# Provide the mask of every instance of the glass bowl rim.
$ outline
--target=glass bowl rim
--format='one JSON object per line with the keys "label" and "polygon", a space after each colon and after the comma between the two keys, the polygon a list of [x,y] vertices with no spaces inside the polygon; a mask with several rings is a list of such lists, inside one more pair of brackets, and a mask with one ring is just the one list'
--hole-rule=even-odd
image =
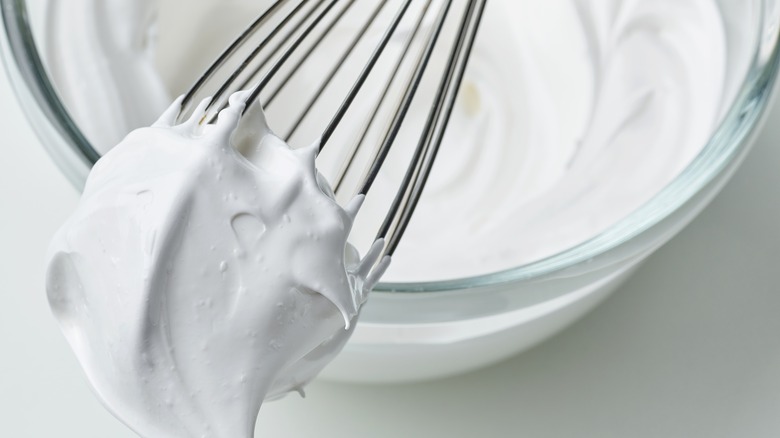
{"label": "glass bowl rim", "polygon": [[[761,53],[766,14],[764,9],[760,15],[756,51],[738,92],[727,112],[705,145],[693,160],[668,184],[642,205],[598,234],[561,252],[530,263],[499,271],[475,276],[436,281],[412,282],[382,282],[374,289],[378,292],[429,292],[461,290],[537,279],[553,273],[562,271],[605,254],[646,231],[669,216],[698,193],[733,161],[747,145],[746,139],[766,112],[768,99],[776,79],[780,57],[780,45],[777,40],[778,30],[771,37],[773,46],[770,53]],[[53,124],[89,167],[101,156],[91,145],[70,116],[58,96],[41,59],[29,22],[25,0],[0,0],[4,37],[18,44],[11,44],[10,55],[3,58],[8,62],[27,63],[31,74],[23,77],[27,84],[41,92],[34,94],[37,104],[43,108],[49,122]]]}

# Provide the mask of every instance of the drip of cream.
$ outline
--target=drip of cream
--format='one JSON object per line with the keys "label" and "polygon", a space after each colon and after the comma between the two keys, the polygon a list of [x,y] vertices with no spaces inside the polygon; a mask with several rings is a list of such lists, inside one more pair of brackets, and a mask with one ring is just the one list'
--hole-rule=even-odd
{"label": "drip of cream", "polygon": [[[433,281],[487,274],[533,262],[568,249],[599,234],[647,202],[686,168],[710,138],[743,77],[726,77],[727,49],[722,14],[715,0],[567,0],[551,2],[536,0],[490,0],[451,123],[424,193],[385,278],[391,281]],[[224,46],[270,1],[97,0],[50,1],[48,51],[53,76],[73,117],[98,149],[105,152],[131,129],[152,122],[172,96],[183,92]],[[360,248],[369,247],[411,155],[402,146],[417,144],[417,138],[400,136],[366,200],[349,239]],[[325,42],[315,54],[315,67],[301,70],[300,94],[310,93],[353,33]],[[272,128],[285,116],[285,98],[281,104],[267,108]],[[409,115],[418,121],[426,117],[425,111]],[[317,165],[328,175],[323,156]],[[388,50],[400,49],[401,37]],[[290,106],[292,116],[301,110]]]}
{"label": "drip of cream", "polygon": [[384,242],[378,240],[362,260],[346,240],[363,199],[357,196],[344,210],[334,201],[332,191],[314,167],[317,145],[294,151],[267,129],[262,111],[255,105],[242,117],[247,93],[235,94],[214,125],[199,124],[206,108],[202,104],[185,123],[175,124],[181,101],[175,102],[153,126],[134,130],[95,165],[77,209],[52,240],[48,257],[47,288],[50,305],[94,389],[106,406],[132,429],[144,437],[251,437],[262,401],[301,389],[340,351],[350,335],[367,294],[389,264],[389,256],[379,260]]}

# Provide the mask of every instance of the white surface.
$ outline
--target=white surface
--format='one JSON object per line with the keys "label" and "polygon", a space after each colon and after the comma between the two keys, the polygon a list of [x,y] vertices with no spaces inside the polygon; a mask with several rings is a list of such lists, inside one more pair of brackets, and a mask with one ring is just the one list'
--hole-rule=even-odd
{"label": "white surface", "polygon": [[[616,295],[572,328],[543,345],[495,367],[461,377],[426,384],[386,387],[352,386],[319,383],[309,387],[306,401],[294,396],[262,408],[258,436],[287,437],[471,437],[475,436],[582,437],[780,437],[780,283],[775,276],[780,270],[780,146],[780,108],[770,119],[755,149],[733,181],[696,222],[651,259]],[[0,377],[0,437],[129,437],[134,436],[108,414],[92,396],[77,364],[48,310],[43,289],[43,255],[48,239],[73,207],[78,196],[45,155],[17,107],[3,76],[0,80],[0,140],[5,158],[0,161],[0,338],[2,366]]]}

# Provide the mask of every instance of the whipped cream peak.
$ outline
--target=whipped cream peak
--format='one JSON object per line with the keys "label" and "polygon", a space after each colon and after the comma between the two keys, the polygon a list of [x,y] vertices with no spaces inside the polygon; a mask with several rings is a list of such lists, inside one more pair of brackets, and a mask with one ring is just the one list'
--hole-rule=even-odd
{"label": "whipped cream peak", "polygon": [[143,437],[251,437],[262,401],[300,390],[339,352],[351,334],[359,312],[370,291],[389,264],[389,257],[382,257],[384,243],[379,239],[362,259],[346,240],[364,198],[358,195],[345,209],[337,204],[328,185],[315,169],[316,146],[294,151],[268,129],[260,106],[254,105],[244,112],[247,92],[236,93],[213,125],[202,123],[207,103],[202,103],[185,122],[176,123],[182,99],[175,101],[151,127],[134,130],[95,165],[76,211],[55,236],[50,247],[46,286],[51,307],[97,394],[112,412]]}

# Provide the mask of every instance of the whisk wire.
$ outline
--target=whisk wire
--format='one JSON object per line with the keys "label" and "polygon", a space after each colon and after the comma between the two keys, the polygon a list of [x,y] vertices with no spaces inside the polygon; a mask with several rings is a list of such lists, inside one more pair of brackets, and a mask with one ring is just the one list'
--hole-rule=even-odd
{"label": "whisk wire", "polygon": [[[392,71],[389,76],[380,96],[365,121],[360,131],[360,135],[352,143],[346,155],[347,159],[343,162],[334,179],[333,186],[334,192],[339,193],[343,182],[346,175],[354,163],[358,152],[364,143],[369,133],[371,127],[376,120],[385,101],[389,94],[395,79],[400,71],[407,56],[422,26],[424,20],[433,0],[427,0],[419,17],[412,31],[407,39],[400,55]],[[413,70],[406,81],[407,84],[405,88],[408,88],[414,78]],[[402,95],[398,102],[397,106],[401,105],[402,99]],[[390,129],[389,126],[392,120],[388,124],[386,131]],[[420,53],[420,58],[424,55],[424,51]],[[421,61],[418,59],[417,64]],[[372,155],[376,155],[375,151]]]}
{"label": "whisk wire", "polygon": [[408,10],[412,0],[405,0],[402,6],[395,16],[393,20],[383,36],[366,65],[339,108],[333,118],[320,137],[320,142],[319,151],[323,149],[350,107],[387,46],[391,38],[395,32],[404,16]]}
{"label": "whisk wire", "polygon": [[313,95],[304,106],[304,110],[295,119],[291,127],[283,138],[289,141],[294,134],[328,87],[330,85],[349,57],[354,51],[367,32],[374,23],[389,0],[384,0],[376,6],[369,18],[360,29],[349,45],[346,50],[334,65]]}
{"label": "whisk wire", "polygon": [[[303,0],[287,15],[272,30],[245,58],[244,60],[224,82],[214,95],[208,109],[210,109],[215,106],[217,102],[221,102],[223,107],[226,103],[226,95],[228,90],[253,62],[257,57],[268,45],[292,20],[304,7],[307,3],[307,0]],[[253,77],[266,66],[269,61],[275,56],[294,35],[296,29],[309,19],[314,13],[326,0],[319,0],[316,4],[308,10],[304,16],[299,20],[295,26],[282,37],[282,41],[277,44],[258,64],[246,80],[241,83],[238,89],[245,89]]]}
{"label": "whisk wire", "polygon": [[267,85],[274,76],[290,58],[314,29],[318,26],[325,17],[337,3],[340,0],[331,0],[320,14],[313,20],[290,46],[285,50],[281,56],[264,75],[249,97],[248,102],[252,102],[256,100]]}
{"label": "whisk wire", "polygon": [[359,194],[367,194],[386,158],[391,146],[395,140],[399,132],[424,75],[452,4],[452,0],[446,0],[443,6],[436,23],[434,31],[427,42],[423,55],[419,62],[415,67],[413,79],[405,91],[401,104],[396,110],[391,123],[390,127],[385,134],[380,147],[375,155],[358,191]]}
{"label": "whisk wire", "polygon": [[[418,148],[424,148],[426,157],[421,164],[422,168],[417,172],[407,171],[414,174],[414,182],[412,191],[402,210],[399,221],[392,235],[387,241],[386,254],[391,255],[395,252],[399,243],[409,224],[412,213],[416,208],[439,150],[452,114],[459,90],[461,86],[483,16],[487,0],[472,0],[469,4],[469,8],[465,14],[456,45],[453,49],[448,64],[447,77],[442,80],[440,90],[446,89],[450,92],[445,104],[444,99],[436,99],[437,105],[431,110],[431,114],[436,113],[434,117],[430,116],[425,130],[426,134],[438,122],[438,129],[430,142],[422,139]],[[397,192],[397,197],[406,190],[410,183],[405,175],[402,189]],[[416,165],[419,157],[411,162],[409,169]],[[391,214],[394,209],[391,205]],[[441,120],[442,110],[444,116]]]}
{"label": "whisk wire", "polygon": [[280,10],[280,9],[291,0],[277,0],[267,9],[236,38],[219,56],[194,83],[185,95],[182,101],[180,114],[186,114],[194,98],[197,94],[231,57],[238,50],[244,45],[246,41],[250,38]]}
{"label": "whisk wire", "polygon": [[[255,44],[241,62],[218,87],[209,104],[209,114],[203,120],[210,123],[216,116],[216,109],[226,104],[230,89],[246,89],[249,84],[256,83],[248,99],[247,105],[263,97],[266,107],[272,104],[336,27],[358,2],[354,0],[347,0],[342,8],[336,8],[341,0],[301,0],[291,4],[290,0],[277,0],[251,24],[217,59],[195,83],[185,96],[180,116],[187,111],[195,96],[240,49],[246,45],[262,27],[272,24],[270,31]],[[432,5],[438,0],[426,0],[413,22],[397,58],[393,59],[369,110],[361,117],[359,110],[350,113],[360,120],[360,130],[353,131],[353,140],[336,170],[333,186],[337,195],[342,190],[347,175],[351,175],[358,155],[367,159],[365,171],[357,179],[356,194],[368,194],[385,162],[405,123],[431,65],[456,0],[443,0],[425,36],[419,37]],[[426,185],[449,124],[486,6],[487,0],[463,0],[465,7],[437,85],[418,139],[397,190],[377,232],[377,239],[386,242],[384,254],[392,256],[408,226]],[[392,18],[320,135],[317,153],[321,152],[330,141],[369,79],[411,7],[413,0],[398,0],[398,9],[387,12]],[[297,113],[283,138],[289,140],[299,129],[343,69],[347,62],[383,13],[391,0],[375,0],[376,3],[311,96],[305,100],[302,111]],[[389,113],[378,140],[368,152],[362,150],[381,114]],[[393,89],[398,89],[398,100],[387,102]],[[272,21],[286,8],[286,14],[273,25]],[[399,75],[406,64],[411,65],[403,78]],[[411,50],[419,40],[421,49]],[[273,90],[265,90],[273,80]]]}
{"label": "whisk wire", "polygon": [[[351,8],[355,5],[356,0],[349,0],[346,6],[340,10],[336,18],[332,20],[324,31],[307,50],[301,57],[292,69],[285,76],[280,83],[264,102],[264,107],[270,106],[282,90],[289,82],[292,78],[300,69],[333,30]],[[245,88],[250,83],[246,82],[241,88]]]}

